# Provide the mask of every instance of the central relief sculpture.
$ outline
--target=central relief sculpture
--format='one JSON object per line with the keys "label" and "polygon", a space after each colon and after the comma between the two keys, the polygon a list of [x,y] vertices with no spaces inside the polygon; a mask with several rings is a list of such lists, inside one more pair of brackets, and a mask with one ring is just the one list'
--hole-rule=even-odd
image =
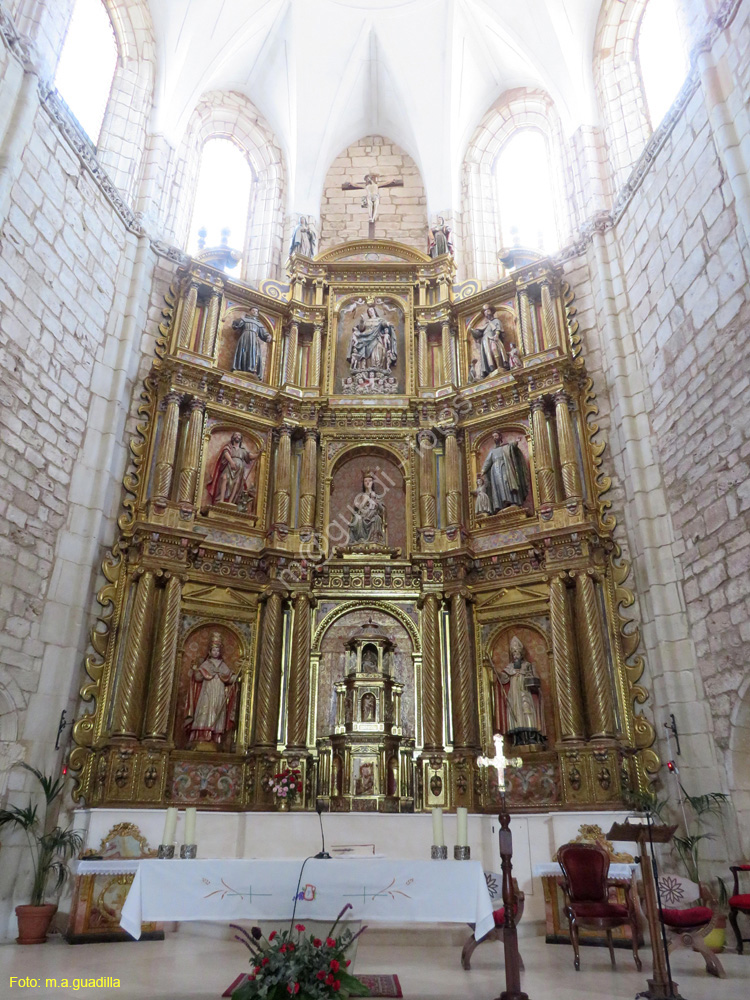
{"label": "central relief sculpture", "polygon": [[346,394],[392,394],[398,392],[398,381],[393,372],[398,362],[398,330],[387,314],[394,312],[393,308],[382,302],[377,305],[372,299],[363,304],[361,299],[356,305],[346,358],[350,372],[342,380],[341,391]]}

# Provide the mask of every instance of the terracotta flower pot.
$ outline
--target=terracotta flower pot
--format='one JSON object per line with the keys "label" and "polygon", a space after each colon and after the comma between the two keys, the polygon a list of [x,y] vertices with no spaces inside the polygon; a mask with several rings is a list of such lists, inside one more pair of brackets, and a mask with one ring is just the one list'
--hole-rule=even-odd
{"label": "terracotta flower pot", "polygon": [[16,940],[18,944],[26,945],[46,942],[48,930],[53,917],[57,910],[57,904],[44,904],[40,906],[26,905],[20,905],[15,908],[18,921],[19,935]]}

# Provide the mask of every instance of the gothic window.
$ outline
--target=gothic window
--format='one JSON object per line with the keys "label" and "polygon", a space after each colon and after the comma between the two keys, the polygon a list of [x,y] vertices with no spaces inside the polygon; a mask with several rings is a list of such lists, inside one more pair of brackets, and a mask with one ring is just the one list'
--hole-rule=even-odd
{"label": "gothic window", "polygon": [[652,129],[658,126],[676,97],[689,69],[689,63],[677,13],[676,0],[648,0],[641,21],[637,38],[637,52],[644,96]]}
{"label": "gothic window", "polygon": [[495,163],[495,173],[503,247],[521,245],[547,254],[558,249],[560,241],[553,190],[553,181],[549,147],[546,136],[538,128],[523,128],[515,131],[502,147]]}
{"label": "gothic window", "polygon": [[193,254],[204,247],[217,247],[223,244],[240,251],[244,250],[253,175],[246,153],[234,140],[223,137],[211,137],[203,144],[187,251]]}
{"label": "gothic window", "polygon": [[93,143],[98,141],[118,59],[118,48],[110,18],[102,0],[76,0],[63,46],[54,81],[56,89]]}

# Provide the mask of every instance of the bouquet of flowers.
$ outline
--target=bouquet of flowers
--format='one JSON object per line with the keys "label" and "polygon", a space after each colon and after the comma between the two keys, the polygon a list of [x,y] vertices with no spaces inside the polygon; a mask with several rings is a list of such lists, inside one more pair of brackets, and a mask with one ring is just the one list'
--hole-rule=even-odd
{"label": "bouquet of flowers", "polygon": [[298,769],[288,767],[266,779],[266,786],[278,801],[285,801],[291,804],[297,796],[301,794],[303,789],[301,771]]}
{"label": "bouquet of flowers", "polygon": [[289,1000],[289,996],[304,1000],[318,1000],[368,996],[368,990],[360,981],[346,971],[351,962],[345,959],[345,952],[353,942],[366,928],[362,927],[355,935],[349,929],[334,937],[334,931],[342,916],[352,905],[347,904],[336,919],[325,940],[305,934],[305,924],[295,924],[294,930],[274,931],[266,939],[258,926],[249,932],[237,925],[229,925],[238,932],[234,937],[249,950],[252,971],[247,980],[232,993],[232,1000]]}

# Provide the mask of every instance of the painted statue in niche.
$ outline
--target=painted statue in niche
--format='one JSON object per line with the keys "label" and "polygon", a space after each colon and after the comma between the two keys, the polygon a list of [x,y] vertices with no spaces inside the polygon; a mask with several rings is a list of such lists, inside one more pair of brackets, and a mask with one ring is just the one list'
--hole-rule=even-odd
{"label": "painted statue in niche", "polygon": [[367,692],[362,696],[361,703],[361,720],[364,722],[376,722],[377,704],[375,696],[372,692]]}
{"label": "painted statue in niche", "polygon": [[489,515],[493,513],[484,475],[477,475],[476,488],[472,493],[475,498],[475,513],[477,517],[481,517]]}
{"label": "painted statue in niche", "polygon": [[365,395],[394,393],[399,392],[399,381],[396,370],[404,367],[400,362],[403,315],[398,307],[381,299],[365,299],[360,298],[342,308],[339,320],[339,342],[346,352],[337,368],[341,378],[341,391],[346,394]]}
{"label": "painted statue in niche", "polygon": [[258,456],[243,445],[242,433],[235,431],[221,450],[215,462],[210,481],[205,485],[211,504],[224,503],[236,505],[250,505],[255,497],[255,489],[252,483]]}
{"label": "painted statue in niche", "polygon": [[370,303],[367,307],[365,314],[360,316],[352,331],[347,359],[352,372],[371,368],[380,371],[389,372],[398,360],[398,351],[394,326],[380,315],[375,305]]}
{"label": "painted statue in niche", "polygon": [[492,662],[496,688],[495,709],[495,731],[508,736],[513,746],[545,744],[545,728],[540,679],[534,670],[533,664],[525,658],[525,651],[522,641],[514,634],[509,643],[511,662],[501,669]]}
{"label": "painted statue in niche", "polygon": [[316,234],[312,224],[306,216],[300,216],[299,221],[293,232],[289,253],[290,258],[295,252],[311,258],[315,256]]}
{"label": "painted statue in niche", "polygon": [[238,698],[238,677],[223,659],[223,644],[220,632],[213,632],[210,636],[205,658],[200,664],[194,662],[190,672],[184,725],[187,732],[189,745],[197,749],[221,749],[229,743],[236,721]]}
{"label": "painted statue in niche", "polygon": [[511,343],[508,349],[508,360],[510,369],[522,368],[523,364],[522,358],[517,344]]}
{"label": "painted statue in niche", "polygon": [[490,513],[494,514],[505,508],[512,506],[522,507],[528,493],[529,481],[525,459],[517,443],[511,441],[504,444],[502,435],[497,431],[493,433],[493,446],[488,453],[482,466],[481,474],[484,478],[490,507]]}
{"label": "painted statue in niche", "polygon": [[478,363],[475,369],[476,379],[483,379],[489,375],[509,367],[508,356],[503,340],[503,328],[501,322],[496,316],[496,310],[494,306],[487,304],[483,307],[484,321],[477,328],[470,328],[470,332],[476,343],[478,351]]}
{"label": "painted statue in niche", "polygon": [[231,370],[249,373],[262,380],[263,374],[263,353],[261,349],[261,342],[269,343],[272,339],[271,335],[260,320],[258,307],[252,307],[249,312],[242,317],[234,320],[232,324],[232,329],[240,334],[236,347]]}
{"label": "painted statue in niche", "polygon": [[356,495],[351,506],[352,516],[348,524],[349,544],[354,545],[370,544],[385,545],[387,524],[386,509],[380,494],[376,491],[374,477],[371,472],[366,472],[363,477],[362,491]]}
{"label": "painted statue in niche", "polygon": [[371,795],[376,794],[376,778],[375,765],[374,761],[355,759],[353,773],[354,795]]}
{"label": "painted statue in niche", "polygon": [[429,229],[428,252],[430,257],[434,258],[448,253],[452,255],[455,253],[451,229],[445,222],[444,217],[438,216],[436,224]]}

